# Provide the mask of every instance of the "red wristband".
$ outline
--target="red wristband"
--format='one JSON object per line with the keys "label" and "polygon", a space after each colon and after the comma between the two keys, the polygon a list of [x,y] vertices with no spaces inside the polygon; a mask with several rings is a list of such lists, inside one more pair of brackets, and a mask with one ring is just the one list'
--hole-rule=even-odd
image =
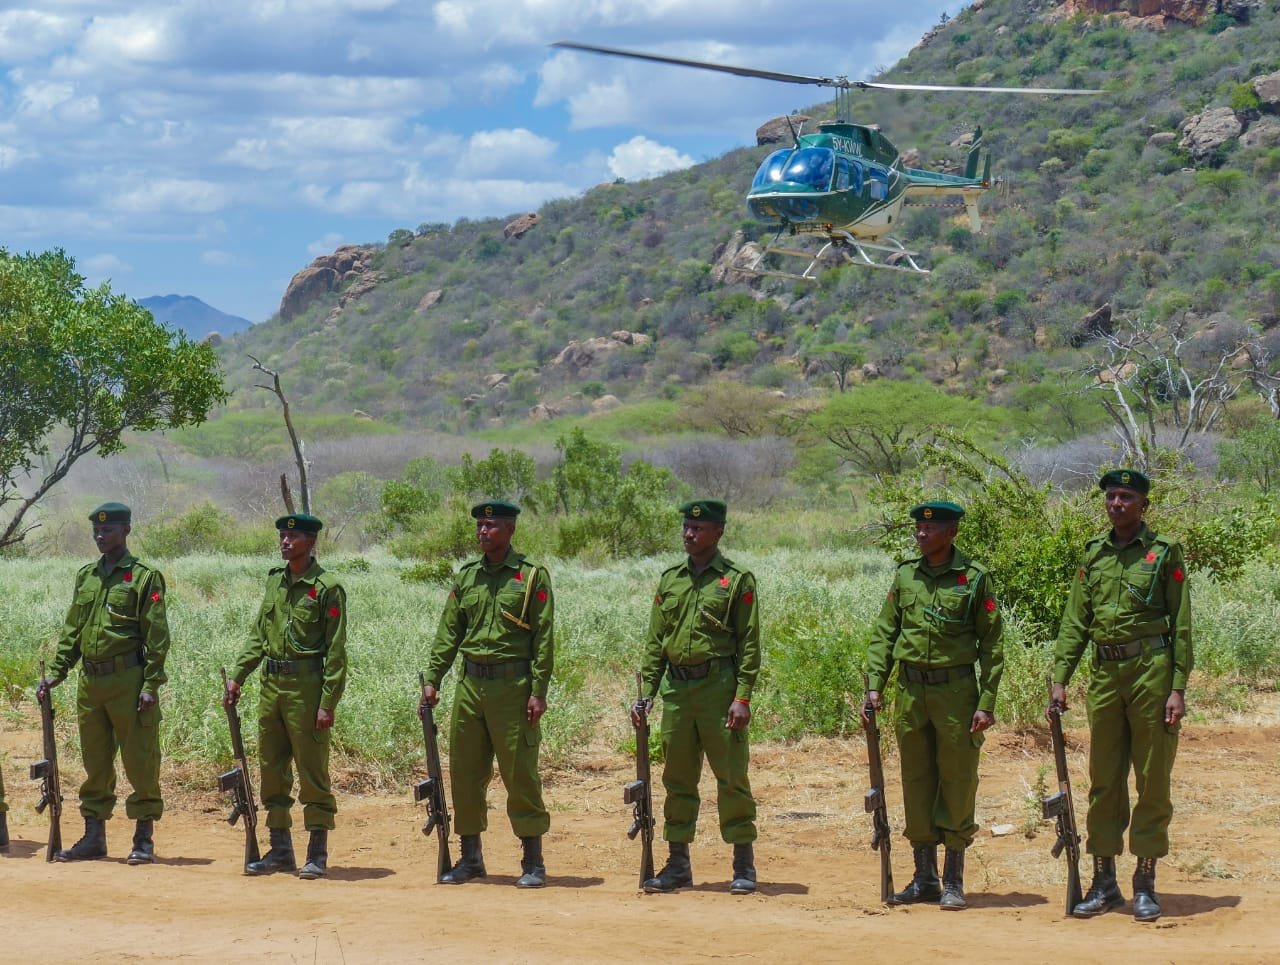
{"label": "red wristband", "polygon": [[749,706],[750,700],[746,698],[739,697],[735,697],[734,702],[743,704]]}

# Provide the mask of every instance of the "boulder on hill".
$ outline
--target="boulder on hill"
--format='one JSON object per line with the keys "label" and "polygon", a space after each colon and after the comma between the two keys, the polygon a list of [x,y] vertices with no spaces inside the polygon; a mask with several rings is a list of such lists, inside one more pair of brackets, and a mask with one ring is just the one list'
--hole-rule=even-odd
{"label": "boulder on hill", "polygon": [[538,224],[540,219],[538,213],[528,213],[518,217],[506,225],[503,231],[503,239],[519,239]]}
{"label": "boulder on hill", "polygon": [[318,299],[336,289],[341,276],[332,267],[307,267],[295,274],[290,282],[282,299],[279,311],[282,320],[288,321],[300,315]]}
{"label": "boulder on hill", "polygon": [[1216,0],[1065,0],[1063,11],[1065,16],[1104,14],[1118,14],[1141,18],[1157,17],[1192,24],[1200,24],[1211,14],[1216,12],[1217,6]]}
{"label": "boulder on hill", "polygon": [[1249,148],[1257,147],[1266,148],[1280,146],[1280,119],[1269,116],[1264,116],[1251,123],[1248,129],[1239,139],[1240,147]]}
{"label": "boulder on hill", "polygon": [[563,371],[573,378],[593,365],[599,359],[614,350],[628,346],[642,346],[653,340],[646,334],[620,330],[614,332],[609,336],[596,337],[580,341],[572,340],[546,365],[549,372]]}
{"label": "boulder on hill", "polygon": [[440,302],[443,296],[443,290],[437,289],[428,292],[422,297],[415,309],[415,314],[423,314]]}
{"label": "boulder on hill", "polygon": [[1095,338],[1111,335],[1114,330],[1112,304],[1106,303],[1087,315],[1070,337],[1069,341],[1072,347],[1080,347]]}
{"label": "boulder on hill", "polygon": [[1256,94],[1263,103],[1273,107],[1280,106],[1280,72],[1270,74],[1261,75],[1252,79],[1251,83]]}
{"label": "boulder on hill", "polygon": [[1179,147],[1187,151],[1197,161],[1210,157],[1216,149],[1229,140],[1240,136],[1245,127],[1230,107],[1213,107],[1187,118],[1178,127],[1183,136],[1179,143]]}
{"label": "boulder on hill", "polygon": [[812,118],[808,115],[800,114],[793,114],[773,118],[758,127],[756,133],[756,139],[757,145],[779,144],[793,144],[792,127],[797,133],[803,133],[804,127]]}

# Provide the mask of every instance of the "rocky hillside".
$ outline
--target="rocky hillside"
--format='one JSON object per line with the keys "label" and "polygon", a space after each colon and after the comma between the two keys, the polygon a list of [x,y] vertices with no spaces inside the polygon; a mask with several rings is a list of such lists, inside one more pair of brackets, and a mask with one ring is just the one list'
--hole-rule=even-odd
{"label": "rocky hillside", "polygon": [[[452,430],[588,410],[604,398],[674,397],[710,378],[728,376],[789,394],[831,384],[829,368],[815,361],[836,352],[856,359],[855,377],[926,379],[972,396],[1023,406],[1052,373],[1075,371],[1102,314],[1120,324],[1136,318],[1227,331],[1271,329],[1280,304],[1280,23],[1272,2],[1116,0],[986,0],[932,31],[885,79],[968,84],[1100,87],[1106,93],[1093,99],[864,93],[855,101],[860,120],[873,122],[923,166],[943,168],[963,161],[963,133],[982,123],[1002,185],[984,203],[984,232],[972,236],[948,208],[914,207],[903,225],[903,240],[925,254],[934,271],[927,279],[847,266],[826,270],[817,284],[745,279],[731,270],[738,249],[762,241],[761,227],[748,220],[742,198],[766,146],[746,147],[688,170],[641,183],[615,183],[508,218],[399,230],[384,243],[345,247],[299,271],[276,317],[229,341],[225,349],[233,384],[249,382],[241,360],[248,351],[284,372],[298,401],[330,412],[357,409],[394,422]],[[779,125],[762,118],[761,144],[777,139]],[[238,393],[239,405],[266,405],[264,394]],[[806,112],[821,120],[829,104]]]}

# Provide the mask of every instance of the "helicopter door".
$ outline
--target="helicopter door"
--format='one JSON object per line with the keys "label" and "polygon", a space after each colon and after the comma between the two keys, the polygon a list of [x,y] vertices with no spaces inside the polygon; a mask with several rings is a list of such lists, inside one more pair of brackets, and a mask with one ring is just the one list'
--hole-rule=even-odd
{"label": "helicopter door", "polygon": [[861,163],[855,161],[851,163],[852,171],[852,185],[854,194],[859,197],[863,196],[864,176],[863,167]]}
{"label": "helicopter door", "polygon": [[872,169],[870,173],[870,192],[872,197],[877,200],[885,200],[888,196],[888,176],[886,172]]}
{"label": "helicopter door", "polygon": [[844,191],[850,188],[852,183],[849,160],[843,157],[839,157],[837,163],[836,178],[834,188],[838,191]]}

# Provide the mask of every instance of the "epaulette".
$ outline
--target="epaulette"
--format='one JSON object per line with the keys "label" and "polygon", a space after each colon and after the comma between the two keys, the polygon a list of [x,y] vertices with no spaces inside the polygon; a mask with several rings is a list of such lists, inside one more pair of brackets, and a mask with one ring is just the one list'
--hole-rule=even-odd
{"label": "epaulette", "polygon": [[482,565],[484,560],[483,556],[464,562],[459,568],[458,572],[462,572],[464,570],[475,568]]}
{"label": "epaulette", "polygon": [[283,566],[271,567],[268,571],[268,575],[276,575],[284,573],[287,569],[287,565],[281,565]]}

